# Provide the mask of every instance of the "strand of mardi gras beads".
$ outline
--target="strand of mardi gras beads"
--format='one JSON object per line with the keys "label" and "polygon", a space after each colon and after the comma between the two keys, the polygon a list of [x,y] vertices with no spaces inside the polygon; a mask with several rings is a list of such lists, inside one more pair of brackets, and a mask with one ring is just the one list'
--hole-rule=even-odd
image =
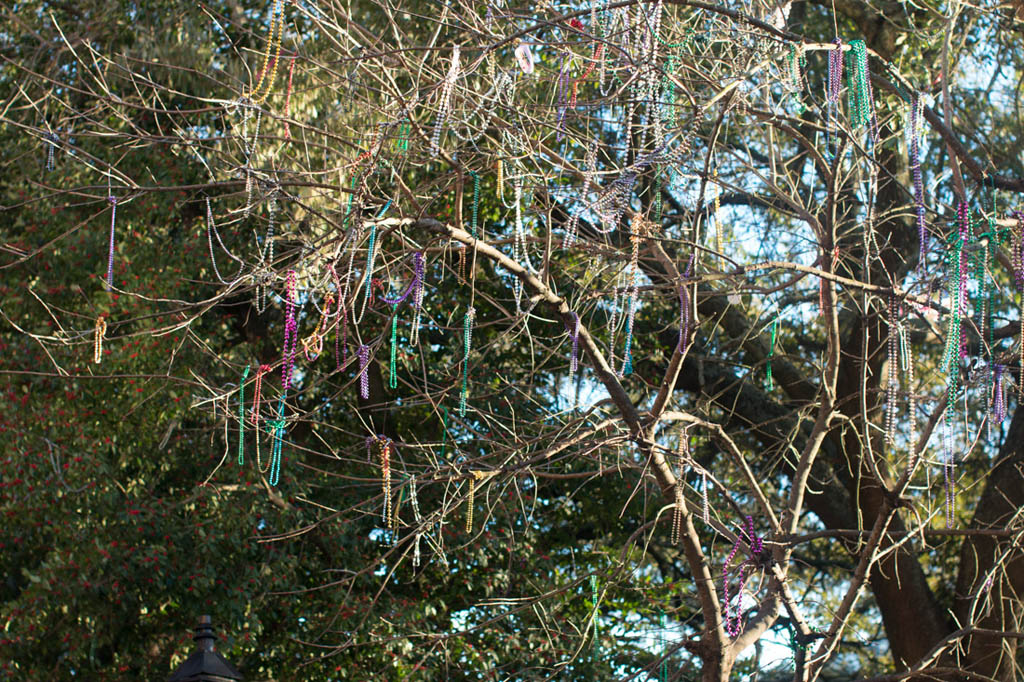
{"label": "strand of mardi gras beads", "polygon": [[284,136],[286,140],[291,140],[290,125],[288,120],[290,113],[290,103],[292,92],[293,77],[297,55],[291,57],[287,82],[286,93],[283,115],[285,126]]}
{"label": "strand of mardi gras beads", "polygon": [[[266,474],[269,470],[271,466],[271,460],[268,460],[266,467],[263,467],[260,449],[260,429],[256,428],[253,432],[255,443],[255,450],[258,474]],[[267,428],[272,438],[274,429],[269,426]],[[274,422],[268,422],[268,424],[272,424]]]}
{"label": "strand of mardi gras beads", "polygon": [[866,48],[864,41],[858,39],[850,42],[850,48],[848,57],[849,67],[847,72],[848,88],[848,110],[851,126],[855,128],[871,123],[873,106]]}
{"label": "strand of mardi gras beads", "polygon": [[402,304],[413,293],[413,303],[415,304],[416,298],[415,294],[422,286],[422,282],[425,268],[424,263],[424,257],[423,253],[418,251],[414,253],[413,257],[414,263],[414,273],[413,278],[406,288],[403,293],[398,296],[390,296],[383,294],[380,298],[388,305],[396,306]]}
{"label": "strand of mardi gras beads", "polygon": [[713,218],[715,229],[715,250],[719,256],[720,262],[724,262],[724,256],[722,244],[722,227],[720,219],[721,205],[721,186],[718,180],[718,170],[716,165],[712,175],[712,182],[716,188],[713,200]]}
{"label": "strand of mardi gras beads", "polygon": [[281,466],[283,442],[283,436],[286,424],[284,416],[284,395],[282,395],[278,407],[277,419],[267,423],[273,430],[273,443],[270,464],[270,474],[267,481],[272,488],[278,485]]}
{"label": "strand of mardi gras beads", "polygon": [[245,422],[245,412],[244,389],[250,370],[250,365],[246,364],[239,386],[239,433],[238,456],[237,460],[239,466],[244,466],[244,444]]}
{"label": "strand of mardi gras beads", "polygon": [[208,248],[214,273],[221,284],[230,284],[222,276],[217,265],[213,243],[214,235],[220,246],[230,258],[239,262],[241,265],[239,272],[235,277],[240,274],[245,265],[244,261],[234,256],[225,246],[216,228],[209,199],[207,196],[205,199],[207,224]]}
{"label": "strand of mardi gras beads", "polygon": [[797,103],[797,113],[803,113],[805,108],[802,101],[802,93],[804,84],[803,69],[806,63],[805,49],[803,45],[791,44],[788,56],[787,82],[792,93]]}
{"label": "strand of mardi gras beads", "polygon": [[1018,289],[1021,293],[1019,320],[1020,330],[1018,388],[1018,398],[1024,400],[1024,212],[1015,210],[1014,215],[1017,221],[1017,229],[1014,235],[1014,245],[1012,249],[1011,260]]}
{"label": "strand of mardi gras beads", "polygon": [[776,344],[777,333],[779,321],[779,314],[777,314],[771,323],[770,338],[770,343],[766,360],[766,387],[769,391],[774,388],[774,384],[772,370],[772,359],[774,355]]}
{"label": "strand of mardi gras beads", "polygon": [[421,252],[414,260],[414,266],[416,273],[416,279],[417,283],[413,291],[413,303],[414,313],[410,338],[410,343],[414,345],[418,344],[425,292],[425,276],[426,272],[425,263],[425,257]]}
{"label": "strand of mardi gras beads", "polygon": [[631,350],[635,313],[638,306],[639,290],[639,280],[640,276],[638,263],[639,255],[639,247],[645,228],[642,217],[637,212],[632,220],[630,242],[631,240],[631,259],[630,264],[631,274],[626,309],[626,334],[623,365],[619,376],[629,376],[632,372],[632,365]]}
{"label": "strand of mardi gras beads", "polygon": [[598,642],[598,623],[599,591],[597,575],[591,574],[590,579],[590,583],[592,596],[593,622],[593,639],[592,641],[595,646]]}
{"label": "strand of mardi gras beads", "polygon": [[111,206],[111,214],[109,239],[108,265],[105,283],[105,288],[108,292],[112,289],[115,242],[115,225],[117,205],[117,196],[109,195],[107,199]]}
{"label": "strand of mardi gras beads", "polygon": [[[272,90],[278,64],[283,36],[284,16],[283,0],[275,0],[274,3],[269,36],[263,62],[257,82],[250,92],[249,97],[258,105],[263,103]],[[274,53],[272,63],[270,59],[271,51]],[[266,80],[266,87],[264,92],[263,84]],[[267,77],[269,68],[269,79]]]}
{"label": "strand of mardi gras beads", "polygon": [[578,368],[578,353],[580,325],[580,316],[575,312],[570,312],[573,321],[570,330],[571,343],[572,341],[569,369],[569,384],[572,385],[574,376]]}
{"label": "strand of mardi gras beads", "polygon": [[296,297],[296,274],[294,270],[289,270],[286,276],[285,309],[285,320],[282,373],[282,395],[281,400],[283,401],[290,387],[293,373],[294,356],[297,344],[297,323],[295,311]]}
{"label": "strand of mardi gras beads", "polygon": [[104,315],[100,315],[96,318],[94,333],[94,346],[93,363],[100,364],[102,360],[103,350],[103,341],[107,328],[107,323]]}
{"label": "strand of mardi gras beads", "polygon": [[683,489],[682,479],[677,477],[674,487],[675,496],[673,508],[673,513],[670,540],[671,545],[675,546],[680,543],[681,530],[684,506]]}
{"label": "strand of mardi gras beads", "polygon": [[679,286],[680,316],[680,329],[679,334],[678,347],[681,353],[685,353],[688,346],[690,318],[690,311],[689,294],[685,282]]}
{"label": "strand of mardi gras beads", "polygon": [[908,147],[913,178],[915,207],[915,211],[919,237],[919,265],[924,263],[928,247],[928,236],[925,217],[924,191],[920,155],[920,122],[922,105],[919,96],[916,92],[912,97],[910,105],[910,118],[909,133],[910,137]]}
{"label": "strand of mardi gras beads", "polygon": [[384,509],[382,517],[388,530],[392,530],[394,526],[392,516],[391,458],[391,446],[392,442],[390,438],[380,438],[378,442],[379,454],[381,462],[382,482],[382,490],[384,501]]}
{"label": "strand of mardi gras beads", "polygon": [[258,367],[254,382],[254,393],[253,404],[250,413],[250,421],[256,431],[259,429],[260,410],[263,376],[273,370],[271,366],[266,364],[262,364]]}
{"label": "strand of mardi gras beads", "polygon": [[723,574],[723,588],[725,609],[726,631],[733,639],[739,635],[742,618],[742,609],[743,591],[747,578],[747,571],[753,568],[754,559],[763,552],[763,539],[755,535],[752,517],[747,515],[743,532],[746,536],[751,556],[741,564],[739,572],[739,584],[737,594],[737,605],[734,619],[731,614],[731,606],[728,591],[728,567],[738,551],[741,539],[738,538],[725,563]]}
{"label": "strand of mardi gras beads", "polygon": [[418,502],[417,483],[416,478],[414,475],[409,482],[410,502],[413,511],[415,528],[414,538],[413,567],[416,568],[420,566],[421,560],[420,541],[422,533],[420,531],[422,524],[422,518]]}
{"label": "strand of mardi gras beads", "polygon": [[[899,327],[899,334],[901,365],[906,374],[907,382],[908,409],[911,432],[910,442],[913,443],[916,432],[916,407],[914,371],[914,364],[906,326],[901,323]],[[916,449],[911,447],[912,456],[908,462],[911,469],[914,463],[914,454]]]}
{"label": "strand of mardi gras beads", "polygon": [[468,375],[473,323],[476,312],[474,307],[470,306],[465,315],[463,330],[464,350],[462,380],[462,386],[460,394],[459,413],[460,416],[465,416],[468,393]]}
{"label": "strand of mardi gras beads", "polygon": [[440,150],[440,140],[449,115],[454,87],[460,73],[460,46],[456,45],[453,49],[450,67],[442,85],[438,108],[438,114],[430,141],[430,157],[436,157]]}
{"label": "strand of mardi gras beads", "polygon": [[961,319],[962,314],[966,310],[967,282],[967,264],[964,251],[970,232],[969,211],[966,202],[961,201],[958,205],[958,233],[953,242],[953,247],[950,251],[949,263],[950,324],[944,363],[948,377],[947,400],[944,429],[945,452],[943,465],[946,503],[945,510],[947,528],[953,528],[955,513],[955,490],[954,415],[958,385],[960,365],[965,349]]}
{"label": "strand of mardi gras beads", "polygon": [[468,483],[467,508],[466,515],[466,524],[465,529],[467,533],[471,533],[473,525],[474,500],[475,496],[475,487],[476,477],[475,472],[470,472],[470,475]]}
{"label": "strand of mardi gras beads", "polygon": [[1005,419],[1007,414],[1007,409],[1002,379],[1004,370],[1004,366],[999,364],[995,364],[992,369],[993,377],[992,420],[996,426],[1000,425]]}
{"label": "strand of mardi gras beads", "polygon": [[898,363],[897,352],[898,348],[897,329],[898,324],[896,298],[892,297],[889,304],[887,351],[887,369],[888,379],[886,387],[886,405],[885,442],[890,445],[895,441],[895,421],[897,408],[898,376]]}
{"label": "strand of mardi gras beads", "polygon": [[[831,161],[835,159],[838,148],[837,130],[838,122],[838,114],[843,67],[842,41],[837,36],[834,41],[834,48],[828,52],[828,77],[826,102],[827,106],[826,141],[826,156]],[[832,149],[835,142],[835,150]]]}
{"label": "strand of mardi gras beads", "polygon": [[359,346],[358,352],[359,368],[360,395],[363,400],[369,399],[368,362],[369,364],[369,346],[364,344]]}
{"label": "strand of mardi gras beads", "polygon": [[53,132],[48,132],[43,136],[46,144],[46,153],[45,170],[48,172],[52,172],[55,168],[55,153],[61,139]]}
{"label": "strand of mardi gras beads", "polygon": [[324,307],[322,311],[320,320],[310,337],[303,340],[303,353],[306,359],[311,362],[317,359],[323,350],[323,341],[328,331],[328,318],[330,314],[330,310],[334,303],[334,293],[328,293],[324,299]]}
{"label": "strand of mardi gras beads", "polygon": [[398,317],[397,304],[392,306],[392,314],[391,337],[389,369],[389,389],[397,389],[397,371],[396,366],[397,362],[397,325]]}

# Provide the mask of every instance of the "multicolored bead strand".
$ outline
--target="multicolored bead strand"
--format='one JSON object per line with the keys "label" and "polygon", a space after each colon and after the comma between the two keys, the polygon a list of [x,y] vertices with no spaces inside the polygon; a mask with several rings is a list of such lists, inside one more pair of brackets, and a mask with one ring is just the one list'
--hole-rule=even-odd
{"label": "multicolored bead strand", "polygon": [[465,416],[468,394],[468,376],[473,324],[476,312],[474,307],[471,306],[467,311],[464,318],[463,338],[464,342],[464,350],[462,380],[462,386],[460,394],[459,413],[460,416]]}
{"label": "multicolored bead strand", "polygon": [[117,196],[109,195],[107,199],[111,206],[111,214],[109,238],[108,269],[107,269],[105,289],[109,292],[112,288],[114,258],[115,236],[115,225],[117,205]]}
{"label": "multicolored bead strand", "polygon": [[[826,155],[830,161],[835,159],[838,148],[837,132],[840,97],[843,69],[843,61],[842,43],[839,37],[835,37],[833,49],[829,51],[828,60],[828,77],[826,101],[827,108],[826,119]],[[835,150],[832,148],[835,143]]]}
{"label": "multicolored bead strand", "polygon": [[239,385],[239,432],[238,455],[237,459],[239,467],[244,465],[244,444],[245,422],[245,410],[244,393],[245,383],[248,377],[251,365],[247,364],[244,370]]}
{"label": "multicolored bead strand", "polygon": [[382,490],[384,501],[384,509],[382,517],[388,530],[393,529],[392,508],[391,469],[391,444],[392,442],[390,438],[379,438],[377,442],[378,444],[381,467],[382,479]]}
{"label": "multicolored bead strand", "polygon": [[369,382],[368,373],[369,353],[370,347],[364,344],[359,346],[358,353],[359,367],[360,397],[364,400],[369,399]]}
{"label": "multicolored bead strand", "polygon": [[107,324],[105,316],[101,315],[96,318],[94,333],[94,346],[93,363],[100,364],[102,360],[103,350],[103,341],[107,328]]}
{"label": "multicolored bead strand", "polygon": [[436,157],[440,150],[440,140],[450,112],[451,102],[454,87],[460,72],[460,46],[456,45],[453,49],[451,65],[442,85],[438,107],[438,113],[430,142],[430,157]]}

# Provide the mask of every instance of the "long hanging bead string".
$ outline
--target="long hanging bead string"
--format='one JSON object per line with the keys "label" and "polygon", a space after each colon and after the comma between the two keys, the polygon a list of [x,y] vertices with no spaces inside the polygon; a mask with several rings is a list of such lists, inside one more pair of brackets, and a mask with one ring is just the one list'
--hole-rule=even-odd
{"label": "long hanging bead string", "polygon": [[[251,90],[248,96],[257,104],[262,104],[272,90],[280,54],[284,22],[284,11],[283,0],[275,0],[271,20],[270,32],[265,53],[263,58],[263,62],[257,82]],[[266,80],[266,87],[264,92],[263,84]],[[274,53],[272,62],[270,61],[272,52]]]}
{"label": "long hanging bead string", "polygon": [[778,313],[772,320],[770,334],[770,343],[766,360],[766,389],[771,391],[774,387],[774,383],[772,371],[772,359],[775,352],[777,333],[779,322],[779,317]]}
{"label": "long hanging bead string", "polygon": [[46,144],[46,153],[45,170],[48,172],[52,172],[55,168],[55,153],[61,139],[53,132],[48,132],[43,136]]}
{"label": "long hanging bead string", "polygon": [[897,303],[894,296],[890,301],[888,309],[888,322],[887,361],[888,379],[886,387],[886,407],[885,442],[890,445],[895,441],[895,423],[897,408],[897,396],[899,383],[898,378],[898,332]]}
{"label": "long hanging bead string", "polygon": [[[901,367],[906,374],[907,380],[908,411],[910,427],[910,443],[915,443],[916,425],[916,400],[914,390],[915,386],[914,373],[914,364],[906,326],[902,322],[899,326],[899,336]],[[912,469],[916,461],[916,449],[911,446],[911,456],[908,460],[908,471]]]}
{"label": "long hanging bead string", "polygon": [[599,592],[598,579],[596,575],[592,574],[590,577],[590,584],[592,596],[593,622],[593,635],[592,644],[596,646],[598,642],[598,632],[599,614],[598,610],[599,604]]}
{"label": "long hanging bead string", "polygon": [[222,276],[217,265],[213,241],[215,236],[219,245],[229,257],[241,264],[238,275],[245,266],[245,262],[233,255],[224,244],[216,227],[209,199],[209,197],[205,197],[207,225],[208,247],[212,265],[215,275],[221,284],[230,284]]}
{"label": "long hanging bead string", "polygon": [[409,482],[410,503],[413,511],[415,528],[414,536],[413,567],[416,568],[420,566],[421,560],[420,540],[422,533],[419,531],[422,526],[422,518],[418,502],[417,483],[416,477],[414,475]]}
{"label": "long hanging bead string", "polygon": [[245,406],[244,393],[245,383],[249,375],[251,365],[247,364],[244,370],[239,385],[239,408],[238,412],[239,422],[239,432],[238,455],[237,459],[239,467],[244,465],[244,445],[245,423]]}
{"label": "long hanging bead string", "polygon": [[[471,212],[471,233],[474,240],[478,238],[478,223],[480,188],[480,179],[479,174],[473,171],[468,171],[473,180],[473,192]],[[463,243],[460,248],[459,275],[460,280],[465,280],[465,270],[467,255],[467,246]]]}
{"label": "long hanging bead string", "polygon": [[383,519],[388,530],[393,529],[392,508],[391,469],[391,438],[383,438],[378,441],[379,454],[381,463],[382,481],[382,489],[384,500],[384,504]]}
{"label": "long hanging bead string", "polygon": [[94,333],[94,346],[93,363],[100,364],[102,360],[103,350],[103,340],[107,330],[107,324],[105,316],[101,315],[96,318]]}
{"label": "long hanging bead string", "polygon": [[392,319],[390,344],[389,373],[389,379],[388,384],[390,389],[396,389],[398,384],[397,379],[397,333],[398,311],[398,304],[392,304]]}
{"label": "long hanging bead string", "polygon": [[866,49],[864,41],[859,39],[850,41],[849,60],[849,67],[847,75],[848,83],[848,111],[851,127],[857,128],[871,123],[873,111],[872,96]]}
{"label": "long hanging bead string", "polygon": [[328,319],[331,309],[334,305],[334,293],[328,293],[324,299],[324,306],[321,312],[321,318],[317,326],[314,330],[310,337],[303,340],[303,353],[307,360],[311,362],[317,359],[323,350],[323,341],[328,332]]}
{"label": "long hanging bead string", "polygon": [[743,589],[747,579],[747,571],[753,567],[754,558],[763,552],[763,539],[755,535],[752,517],[747,515],[743,534],[746,536],[750,551],[750,557],[741,564],[739,571],[739,583],[737,593],[737,604],[734,618],[732,613],[728,587],[729,565],[735,557],[742,539],[738,537],[725,563],[723,571],[723,596],[726,626],[727,633],[734,638],[739,635],[742,618]]}
{"label": "long hanging bead string", "polygon": [[282,375],[282,392],[278,403],[277,418],[268,424],[273,430],[273,442],[268,482],[271,487],[278,485],[281,466],[284,433],[286,424],[284,415],[285,403],[292,379],[295,353],[297,344],[297,321],[295,312],[296,296],[296,274],[294,270],[290,270],[286,276],[285,307],[285,334],[283,352]]}
{"label": "long hanging bead string", "polygon": [[254,382],[254,391],[253,404],[250,413],[250,422],[258,433],[259,427],[260,411],[263,377],[272,370],[271,366],[266,364],[262,364],[258,367]]}
{"label": "long hanging bead string", "polygon": [[468,376],[473,324],[476,312],[474,307],[470,306],[465,315],[463,329],[464,353],[463,360],[462,385],[460,394],[459,411],[459,416],[465,416],[468,394]]}
{"label": "long hanging bead string", "polygon": [[943,365],[948,377],[946,413],[944,423],[944,460],[943,465],[946,503],[945,508],[947,528],[953,528],[955,511],[955,494],[954,413],[958,388],[958,381],[963,348],[961,317],[966,307],[967,283],[967,270],[964,252],[970,229],[968,208],[966,202],[959,202],[958,207],[958,232],[948,256],[949,271],[948,275],[950,302],[950,322]]}
{"label": "long hanging bead string", "polygon": [[574,311],[570,313],[573,321],[570,331],[571,344],[571,351],[569,369],[569,385],[572,387],[574,376],[578,369],[578,352],[579,344],[580,318],[578,314]]}
{"label": "long hanging bead string", "polygon": [[369,381],[368,377],[369,349],[368,345],[363,344],[359,346],[358,352],[359,366],[360,397],[364,400],[369,399]]}
{"label": "long hanging bead string", "polygon": [[454,87],[460,72],[460,46],[456,45],[453,49],[451,64],[442,86],[438,108],[438,113],[430,142],[430,157],[436,157],[440,150],[440,140],[450,112],[451,102]]}
{"label": "long hanging bead string", "polygon": [[991,409],[992,418],[991,422],[998,426],[1005,420],[1007,412],[1005,397],[1002,380],[1004,369],[1003,365],[997,364],[992,368],[993,380],[993,384],[992,411]]}
{"label": "long hanging bead string", "polygon": [[639,247],[645,228],[640,214],[635,214],[631,227],[631,258],[630,265],[631,275],[626,307],[626,334],[623,365],[619,376],[629,376],[632,372],[632,363],[631,350],[635,313],[638,306],[639,288],[639,280],[640,276],[638,263],[639,255]]}
{"label": "long hanging bead string", "polygon": [[[518,262],[521,258],[527,270],[532,273],[536,271],[529,258],[526,236],[522,213],[522,187],[523,179],[521,173],[517,173],[513,180],[515,199],[515,236],[513,244],[513,259]],[[521,278],[515,277],[513,281],[513,287],[516,303],[517,314],[522,314],[521,301],[523,290],[523,283]]]}
{"label": "long hanging bead string", "polygon": [[[827,108],[826,137],[826,155],[830,161],[834,159],[838,150],[837,129],[841,86],[842,82],[843,62],[842,42],[837,36],[834,41],[834,48],[829,51],[828,60]],[[835,143],[835,150],[832,148]]]}
{"label": "long hanging bead string", "polygon": [[1019,399],[1024,400],[1024,212],[1015,210],[1014,215],[1017,221],[1016,231],[1013,237],[1013,245],[1011,249],[1011,262],[1014,272],[1014,277],[1018,290],[1022,293],[1019,313],[1020,335],[1019,352],[1018,393]]}
{"label": "long hanging bead string", "polygon": [[108,291],[112,290],[115,240],[115,225],[117,205],[117,196],[109,195],[107,199],[111,206],[111,215],[109,237],[108,265],[105,283],[105,289]]}
{"label": "long hanging bead string", "polygon": [[791,44],[787,60],[787,78],[785,79],[790,89],[797,104],[796,108],[798,113],[803,113],[804,107],[801,96],[803,89],[803,84],[804,80],[802,71],[806,61],[805,50],[803,45]]}
{"label": "long hanging bead string", "polygon": [[468,483],[467,507],[466,516],[466,525],[465,527],[466,533],[471,533],[473,526],[473,519],[475,496],[476,477],[476,472],[471,471]]}
{"label": "long hanging bead string", "polygon": [[292,90],[293,77],[297,55],[291,57],[287,81],[286,94],[283,113],[284,123],[285,124],[284,137],[287,141],[291,139],[290,126],[288,119],[290,114],[290,105]]}
{"label": "long hanging bead string", "polygon": [[913,178],[915,209],[919,240],[919,266],[924,263],[928,248],[928,236],[925,218],[924,193],[920,154],[920,131],[921,105],[920,96],[916,93],[911,98],[910,109],[909,142],[908,147]]}

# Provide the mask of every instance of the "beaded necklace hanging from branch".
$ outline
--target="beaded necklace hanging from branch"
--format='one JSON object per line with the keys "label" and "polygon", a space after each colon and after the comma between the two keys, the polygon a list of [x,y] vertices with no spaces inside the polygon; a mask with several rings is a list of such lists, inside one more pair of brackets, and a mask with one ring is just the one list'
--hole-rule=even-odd
{"label": "beaded necklace hanging from branch", "polygon": [[245,267],[245,262],[232,254],[223,243],[215,224],[209,199],[209,197],[205,197],[207,225],[208,247],[214,273],[221,284],[230,284],[222,276],[218,268],[215,256],[215,251],[213,243],[214,237],[219,245],[230,258],[236,261],[241,265],[239,271],[235,276],[236,279]]}
{"label": "beaded necklace hanging from branch", "polygon": [[94,333],[94,346],[93,361],[96,365],[101,363],[103,354],[103,341],[107,328],[107,323],[104,315],[100,315],[96,318]]}
{"label": "beaded necklace hanging from branch", "polygon": [[254,394],[252,407],[250,413],[250,422],[257,433],[259,429],[260,411],[263,377],[273,369],[269,364],[262,364],[258,367],[254,382]]}
{"label": "beaded necklace hanging from branch", "polygon": [[1020,334],[1019,332],[1019,352],[1018,393],[1019,399],[1024,400],[1024,212],[1015,210],[1014,215],[1017,221],[1016,230],[1013,234],[1013,245],[1011,249],[1011,260],[1015,281],[1018,289],[1021,293],[1021,299],[1019,313]]}
{"label": "beaded necklace hanging from branch", "polygon": [[373,448],[376,447],[376,451],[381,467],[381,472],[383,503],[382,519],[388,531],[393,529],[391,474],[391,458],[392,442],[390,438],[381,435],[366,438],[367,450],[367,459],[369,463]]}
{"label": "beaded necklace hanging from branch", "polygon": [[898,331],[897,304],[896,297],[891,297],[888,309],[887,370],[888,378],[886,386],[886,403],[885,442],[891,446],[895,439],[895,421],[897,409],[897,398],[899,383],[898,376],[899,372],[897,355],[898,349]]}
{"label": "beaded necklace hanging from branch", "polygon": [[737,603],[734,617],[729,594],[729,565],[736,556],[743,538],[739,536],[725,562],[723,570],[723,595],[725,623],[726,632],[734,638],[739,635],[742,622],[743,591],[746,581],[749,576],[748,571],[754,568],[755,562],[764,549],[763,544],[763,539],[755,535],[752,517],[748,516],[741,536],[745,536],[749,551],[749,557],[742,562],[739,571],[739,583],[737,591]]}
{"label": "beaded necklace hanging from branch", "polygon": [[287,141],[291,139],[289,119],[290,113],[290,103],[292,92],[293,76],[297,59],[297,54],[290,59],[290,63],[287,81],[286,94],[283,113],[284,123],[285,124],[284,137]]}
{"label": "beaded necklace hanging from branch", "polygon": [[55,168],[55,151],[59,148],[60,140],[57,134],[50,132],[44,133],[44,138],[46,146],[46,151],[45,170],[48,172],[52,172]]}
{"label": "beaded necklace hanging from branch", "polygon": [[826,118],[826,156],[830,161],[834,160],[838,151],[838,145],[837,132],[843,68],[843,62],[842,41],[836,36],[833,49],[828,52],[828,76],[826,102],[827,107]]}
{"label": "beaded necklace hanging from branch", "polygon": [[643,239],[647,229],[644,220],[638,212],[632,220],[630,241],[631,242],[630,279],[625,312],[626,316],[626,335],[622,368],[619,376],[629,376],[632,372],[632,363],[631,350],[635,313],[638,306],[640,273],[638,264],[640,243]]}
{"label": "beaded necklace hanging from branch", "polygon": [[[521,173],[517,173],[513,180],[515,196],[515,233],[513,245],[513,259],[519,262],[521,259],[524,266],[530,273],[536,273],[536,270],[532,264],[529,257],[525,228],[522,213],[522,190],[523,178]],[[513,278],[513,288],[516,304],[517,315],[522,314],[521,302],[523,290],[523,280],[517,276]]]}
{"label": "beaded necklace hanging from branch", "polygon": [[463,335],[464,349],[462,367],[462,385],[460,393],[459,412],[459,416],[465,416],[468,394],[468,376],[473,324],[476,312],[474,307],[470,306],[465,315],[463,327]]}
{"label": "beaded necklace hanging from branch", "polygon": [[363,344],[358,347],[359,373],[360,397],[366,401],[369,397],[369,380],[368,375],[369,353],[370,349],[368,345]]}
{"label": "beaded necklace hanging from branch", "polygon": [[324,299],[320,321],[310,336],[303,340],[303,353],[307,361],[315,361],[323,351],[323,341],[328,332],[328,320],[332,306],[334,305],[335,297],[333,293],[328,293]]}
{"label": "beaded necklace hanging from branch", "polygon": [[111,206],[111,214],[109,236],[108,264],[105,283],[105,289],[108,291],[112,290],[115,243],[115,226],[117,206],[117,196],[109,195],[107,199]]}
{"label": "beaded necklace hanging from branch", "polygon": [[436,157],[440,150],[440,142],[443,131],[450,113],[451,103],[454,87],[460,72],[460,45],[453,46],[452,58],[449,70],[442,84],[438,106],[438,112],[430,142],[430,157]]}
{"label": "beaded necklace hanging from branch", "polygon": [[571,386],[573,383],[574,376],[578,369],[578,353],[579,345],[580,317],[574,310],[569,314],[572,319],[572,323],[569,329],[571,341],[571,351],[569,369],[569,385]]}
{"label": "beaded necklace hanging from branch", "polygon": [[922,106],[919,95],[915,93],[911,98],[909,115],[910,123],[908,127],[909,133],[908,150],[913,179],[916,223],[918,228],[919,244],[919,265],[924,264],[928,246],[928,236],[925,216],[924,193],[920,154],[920,141],[921,133],[920,128],[921,110]]}
{"label": "beaded necklace hanging from branch", "polygon": [[944,425],[944,460],[943,464],[946,500],[945,510],[947,527],[953,528],[955,511],[955,466],[954,437],[955,409],[961,361],[965,350],[961,318],[966,306],[968,270],[964,250],[970,235],[969,211],[966,202],[959,202],[958,207],[958,233],[954,235],[948,257],[948,274],[950,305],[950,321],[942,367],[947,374],[947,401]]}
{"label": "beaded necklace hanging from branch", "polygon": [[418,502],[417,483],[416,477],[414,475],[409,482],[410,504],[413,510],[415,530],[414,533],[413,568],[420,567],[421,559],[420,542],[422,534],[421,530],[423,522]]}
{"label": "beaded necklace hanging from branch", "polygon": [[285,403],[283,393],[278,405],[277,419],[268,422],[268,427],[272,429],[273,435],[273,443],[270,464],[270,473],[268,479],[268,483],[272,488],[278,485],[281,467],[283,443],[283,437],[286,424],[286,420],[284,416]]}
{"label": "beaded necklace hanging from branch", "polygon": [[245,422],[245,408],[244,393],[245,383],[248,377],[251,365],[247,364],[244,370],[239,385],[239,408],[238,412],[239,428],[239,437],[237,461],[239,466],[244,466],[244,444]]}
{"label": "beaded necklace hanging from branch", "polygon": [[769,348],[766,360],[766,387],[770,392],[774,387],[774,383],[772,371],[772,361],[775,351],[778,327],[779,323],[780,315],[776,314],[771,323]]}
{"label": "beaded necklace hanging from branch", "polygon": [[567,224],[562,246],[566,249],[570,248],[575,242],[578,236],[579,215],[585,205],[587,205],[590,192],[596,188],[594,178],[596,171],[598,140],[595,135],[588,147],[584,157],[584,176],[583,189],[579,201],[574,204]]}
{"label": "beaded necklace hanging from branch", "polygon": [[787,72],[784,81],[789,91],[791,92],[796,103],[796,110],[798,114],[802,114],[805,108],[802,99],[802,95],[804,84],[803,71],[806,64],[805,50],[803,45],[791,44],[787,58]]}
{"label": "beaded necklace hanging from branch", "polygon": [[[258,104],[262,104],[266,99],[272,90],[278,64],[283,36],[284,16],[284,5],[283,0],[274,0],[273,11],[271,18],[270,32],[263,57],[263,61],[257,81],[250,91],[248,97]],[[271,62],[271,52],[274,56]]]}

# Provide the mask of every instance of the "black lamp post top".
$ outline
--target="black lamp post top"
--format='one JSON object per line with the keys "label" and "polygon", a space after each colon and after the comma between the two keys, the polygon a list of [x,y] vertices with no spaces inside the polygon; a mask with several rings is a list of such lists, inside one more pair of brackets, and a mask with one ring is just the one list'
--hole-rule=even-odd
{"label": "black lamp post top", "polygon": [[167,682],[228,682],[244,680],[242,676],[237,669],[215,650],[214,643],[216,639],[212,626],[212,619],[208,614],[200,617],[199,623],[195,630],[194,640],[197,644],[197,650],[173,673]]}

